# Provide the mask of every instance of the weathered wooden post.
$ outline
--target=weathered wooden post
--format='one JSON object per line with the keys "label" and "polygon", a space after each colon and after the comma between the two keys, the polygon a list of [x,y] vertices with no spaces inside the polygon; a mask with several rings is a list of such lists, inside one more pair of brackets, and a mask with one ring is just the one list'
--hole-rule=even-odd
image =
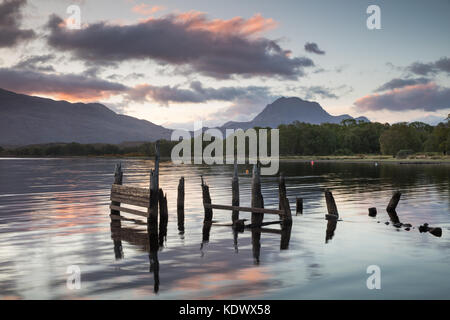
{"label": "weathered wooden post", "polygon": [[372,207],[368,209],[369,213],[368,215],[371,217],[376,217],[377,213],[377,211],[376,207]]}
{"label": "weathered wooden post", "polygon": [[338,211],[337,208],[332,192],[327,189],[325,191],[325,195],[328,213],[327,218],[334,218],[338,219],[339,217]]}
{"label": "weathered wooden post", "polygon": [[[234,173],[232,181],[232,206],[240,206],[239,189],[238,168],[237,164],[237,161],[235,158],[234,165]],[[235,221],[239,220],[239,210],[233,210],[232,213],[232,222],[235,223]]]}
{"label": "weathered wooden post", "polygon": [[285,179],[283,173],[280,173],[279,178],[279,189],[278,193],[279,197],[279,210],[282,210],[284,198],[286,196],[286,192]]}
{"label": "weathered wooden post", "polygon": [[297,197],[296,200],[296,215],[301,214],[303,214],[303,199]]}
{"label": "weathered wooden post", "polygon": [[179,181],[178,189],[177,202],[177,217],[178,229],[180,232],[184,232],[184,211],[185,191],[185,186],[184,177],[181,177]]}
{"label": "weathered wooden post", "polygon": [[[114,180],[114,184],[121,185],[122,185],[123,179],[123,174],[122,170],[121,163],[117,163],[115,167]],[[120,211],[111,209],[111,212],[109,213],[116,215],[120,215]],[[111,205],[116,206],[120,206],[120,202],[113,201],[112,200]]]}
{"label": "weathered wooden post", "polygon": [[211,199],[208,185],[204,182],[203,176],[201,176],[201,181],[203,201],[204,209],[204,222],[211,222],[213,217],[213,212],[212,208],[207,206],[207,205],[211,205]]}
{"label": "weathered wooden post", "polygon": [[395,192],[394,192],[392,197],[386,209],[387,212],[395,212],[399,201],[401,196],[401,192],[397,191]]}
{"label": "weathered wooden post", "polygon": [[157,228],[158,218],[158,203],[159,181],[159,160],[160,156],[159,141],[157,141],[155,146],[156,150],[155,159],[155,166],[154,170],[150,170],[150,195],[148,213],[148,224],[152,227]]}
{"label": "weathered wooden post", "polygon": [[[252,185],[252,194],[251,207],[254,208],[264,208],[264,202],[263,197],[261,191],[260,168],[259,163],[253,166]],[[252,212],[251,219],[251,223],[254,224],[261,224],[263,221],[264,214],[262,213]]]}
{"label": "weathered wooden post", "polygon": [[162,189],[159,189],[158,199],[159,201],[160,221],[159,224],[159,246],[163,246],[165,238],[166,238],[167,234],[168,215],[167,202],[167,197],[164,193]]}

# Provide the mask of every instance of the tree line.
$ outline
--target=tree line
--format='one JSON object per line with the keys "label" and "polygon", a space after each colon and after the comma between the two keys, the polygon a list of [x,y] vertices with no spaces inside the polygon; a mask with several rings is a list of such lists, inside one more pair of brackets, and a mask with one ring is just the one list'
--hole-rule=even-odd
{"label": "tree line", "polygon": [[[280,155],[285,156],[305,155],[303,156],[328,155],[382,154],[394,156],[422,152],[437,152],[445,154],[450,150],[450,114],[445,121],[434,126],[421,122],[386,124],[371,122],[358,121],[351,119],[344,120],[339,124],[333,124],[325,123],[320,125],[303,123],[296,121],[291,124],[278,126],[279,132]],[[25,146],[14,148],[0,147],[0,155],[5,156],[105,156],[109,155],[124,156],[155,156],[155,142],[114,145],[107,144],[53,143],[49,144]],[[175,141],[160,140],[161,157],[170,157],[172,148],[179,142]],[[211,143],[203,140],[203,147]]]}

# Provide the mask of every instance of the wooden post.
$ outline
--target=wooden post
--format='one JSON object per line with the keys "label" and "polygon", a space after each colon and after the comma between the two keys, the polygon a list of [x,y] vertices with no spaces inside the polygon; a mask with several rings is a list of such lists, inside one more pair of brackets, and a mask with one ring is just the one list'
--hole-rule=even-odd
{"label": "wooden post", "polygon": [[159,227],[159,247],[163,246],[165,238],[166,238],[167,234],[168,215],[167,202],[167,197],[164,193],[162,189],[159,189],[158,199],[159,201],[160,218]]}
{"label": "wooden post", "polygon": [[340,217],[339,216],[337,208],[332,192],[327,189],[325,191],[325,195],[328,213],[329,216],[333,216],[336,218]]}
{"label": "wooden post", "polygon": [[296,215],[301,214],[303,214],[303,199],[301,198],[296,198]]}
{"label": "wooden post", "polygon": [[278,191],[279,199],[279,208],[281,211],[283,207],[284,197],[286,196],[286,192],[285,179],[283,173],[280,173],[279,178],[279,193]]}
{"label": "wooden post", "polygon": [[160,156],[159,141],[157,141],[155,146],[156,150],[155,159],[155,169],[150,171],[150,195],[148,213],[148,224],[156,228],[158,221],[158,203],[159,181],[159,160]]}
{"label": "wooden post", "polygon": [[368,209],[369,213],[368,215],[371,217],[376,217],[377,213],[377,209],[374,207]]}
{"label": "wooden post", "polygon": [[[114,184],[121,185],[122,185],[123,179],[123,174],[122,170],[121,163],[117,163],[115,167],[114,180]],[[120,211],[116,210],[111,210],[110,214],[120,215]],[[111,205],[117,206],[120,206],[120,202],[118,202],[113,201],[112,200]]]}
{"label": "wooden post", "polygon": [[[234,173],[232,181],[232,206],[240,206],[239,189],[238,168],[237,164],[237,161],[235,158],[234,165]],[[233,210],[232,213],[232,222],[234,223],[235,221],[239,220],[239,211],[237,210]]]}
{"label": "wooden post", "polygon": [[204,208],[204,222],[211,222],[213,217],[213,212],[212,208],[204,206],[206,205],[204,204],[211,204],[211,199],[208,186],[204,181],[203,177],[201,177],[201,179],[202,185],[201,183],[202,188],[202,192]]}
{"label": "wooden post", "polygon": [[399,201],[401,196],[401,192],[397,191],[395,192],[394,192],[392,197],[386,209],[387,212],[395,212]]}
{"label": "wooden post", "polygon": [[282,230],[283,230],[292,226],[292,216],[289,201],[287,197],[285,196],[284,196],[281,201],[282,208],[281,208],[284,212],[285,213],[282,217],[282,226],[281,224]]}
{"label": "wooden post", "polygon": [[185,186],[184,177],[181,177],[179,181],[178,189],[177,202],[177,215],[178,229],[180,232],[184,232],[184,211],[185,191]]}
{"label": "wooden post", "polygon": [[337,220],[335,219],[329,219],[327,222],[326,236],[325,243],[329,243],[327,242],[332,239],[334,235],[334,233],[336,229],[337,224]]}
{"label": "wooden post", "polygon": [[[261,192],[260,169],[259,163],[253,166],[252,185],[252,196],[251,207],[254,208],[264,208],[264,204],[263,197]],[[263,222],[264,213],[260,213],[252,212],[251,221],[252,224],[259,224]]]}

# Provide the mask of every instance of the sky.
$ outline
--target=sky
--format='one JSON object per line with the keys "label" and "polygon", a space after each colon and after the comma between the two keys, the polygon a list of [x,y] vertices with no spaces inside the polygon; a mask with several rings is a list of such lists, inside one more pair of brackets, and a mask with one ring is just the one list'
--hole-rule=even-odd
{"label": "sky", "polygon": [[[129,0],[0,0],[0,88],[27,94],[74,102],[99,102],[118,112],[172,128],[192,129],[193,122],[202,120],[205,126],[219,126],[228,121],[247,121],[253,119],[265,106],[281,96],[294,96],[320,103],[325,110],[334,115],[347,114],[366,117],[378,122],[423,121],[433,123],[445,119],[450,112],[450,0],[408,1],[322,0],[313,1],[291,0],[226,0],[169,0],[151,1]],[[368,29],[367,20],[373,13],[366,10],[371,4],[380,7],[380,29]]]}

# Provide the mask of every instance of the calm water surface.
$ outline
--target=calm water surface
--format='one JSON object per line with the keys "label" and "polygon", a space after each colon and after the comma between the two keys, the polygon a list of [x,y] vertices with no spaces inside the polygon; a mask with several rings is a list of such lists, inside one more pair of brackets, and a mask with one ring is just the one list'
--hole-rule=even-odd
{"label": "calm water surface", "polygon": [[[115,163],[120,160],[72,158],[68,159],[0,159],[0,299],[208,299],[416,299],[450,299],[450,165],[423,165],[332,163],[284,162],[280,166],[286,177],[287,191],[294,213],[296,196],[304,198],[304,215],[294,216],[288,250],[280,250],[280,234],[262,233],[259,250],[252,246],[252,234],[248,231],[234,235],[230,227],[212,226],[207,243],[203,243],[202,223],[203,215],[200,182],[200,174],[206,177],[214,203],[231,204],[231,186],[232,166],[175,166],[168,162],[162,162],[160,184],[168,196],[169,221],[166,241],[158,252],[159,272],[150,267],[148,238],[145,226],[130,222],[122,222],[121,229],[111,228],[109,213],[109,195]],[[124,184],[148,188],[149,170],[154,165],[151,160],[123,160]],[[342,220],[337,223],[333,238],[327,242],[326,204],[321,189],[326,187],[333,191]],[[415,226],[409,231],[384,224],[390,219],[384,210],[393,191],[398,189],[403,193],[397,211],[401,221]],[[179,235],[176,220],[176,196],[178,180],[183,175],[186,181],[185,234]],[[262,177],[262,184],[265,208],[278,208],[277,177]],[[250,206],[250,176],[244,173],[251,166],[240,166],[241,206]],[[367,290],[367,266],[376,265],[381,268],[381,290]],[[67,267],[77,265],[81,271],[81,290],[67,289]],[[443,229],[442,237],[438,238],[428,233],[419,233],[417,227],[425,222]],[[214,210],[214,220],[230,222],[231,212]],[[378,216],[372,219],[367,215],[369,207],[378,207]],[[241,213],[241,218],[250,217],[250,213]],[[159,274],[159,287],[154,285]],[[274,219],[267,214],[265,220]]]}

